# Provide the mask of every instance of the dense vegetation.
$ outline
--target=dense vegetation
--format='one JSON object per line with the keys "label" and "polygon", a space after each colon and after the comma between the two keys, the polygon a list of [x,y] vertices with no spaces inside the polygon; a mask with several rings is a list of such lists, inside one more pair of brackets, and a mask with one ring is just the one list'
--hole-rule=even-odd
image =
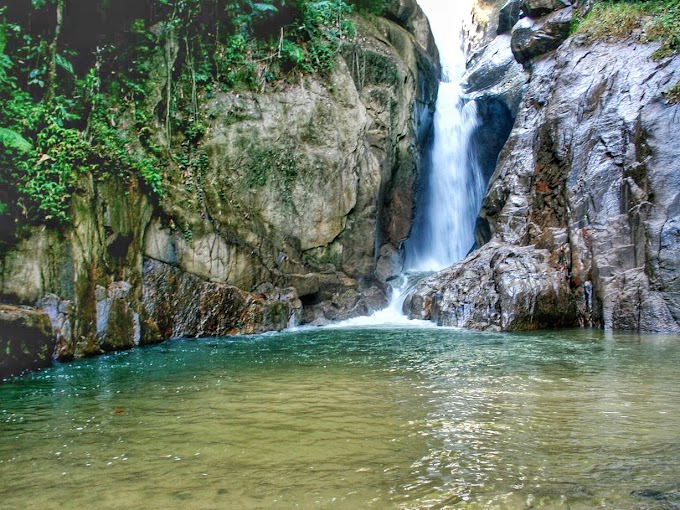
{"label": "dense vegetation", "polygon": [[[14,237],[17,224],[45,223],[68,224],[71,195],[77,191],[84,174],[103,180],[111,175],[145,187],[151,196],[163,195],[163,172],[192,164],[205,164],[205,155],[194,150],[205,129],[198,112],[199,98],[209,96],[216,88],[260,90],[307,73],[329,73],[341,45],[355,37],[350,15],[356,9],[378,13],[383,9],[383,0],[258,0],[16,0],[0,10],[0,130],[0,245]],[[148,82],[158,73],[167,85],[160,107],[154,107]],[[163,128],[165,137],[152,136],[150,127],[155,123]],[[175,143],[185,149],[169,151]]]}

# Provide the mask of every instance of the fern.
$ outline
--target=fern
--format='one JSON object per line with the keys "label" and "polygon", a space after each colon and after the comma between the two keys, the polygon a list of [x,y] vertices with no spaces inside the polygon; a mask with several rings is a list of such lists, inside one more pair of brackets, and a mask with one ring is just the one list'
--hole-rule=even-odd
{"label": "fern", "polygon": [[19,133],[10,129],[0,127],[0,144],[1,144],[8,148],[16,150],[20,152],[28,152],[33,148],[32,144]]}
{"label": "fern", "polygon": [[252,6],[254,12],[277,12],[278,10],[274,5],[263,3],[253,3]]}

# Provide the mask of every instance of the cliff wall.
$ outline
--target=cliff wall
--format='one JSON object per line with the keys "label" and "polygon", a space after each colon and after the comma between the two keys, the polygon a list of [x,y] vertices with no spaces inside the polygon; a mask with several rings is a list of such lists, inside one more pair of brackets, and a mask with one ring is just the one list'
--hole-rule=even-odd
{"label": "cliff wall", "polygon": [[[159,146],[169,148],[169,168],[164,172],[164,196],[153,200],[134,180],[86,175],[80,179],[71,210],[72,228],[34,227],[3,255],[0,261],[0,294],[4,302],[19,305],[12,314],[43,312],[53,326],[56,359],[64,359],[125,348],[179,336],[205,336],[277,330],[304,322],[316,324],[370,312],[385,305],[385,280],[400,270],[399,243],[408,236],[420,163],[420,145],[428,135],[437,91],[438,59],[426,19],[414,1],[394,1],[384,17],[354,16],[358,35],[343,46],[330,73],[277,82],[254,91],[211,89],[199,103],[199,112],[178,112],[180,116],[199,115],[204,128],[192,137],[167,131],[161,111],[170,68],[175,64],[180,42],[170,37],[147,57],[151,63],[143,114],[150,120],[145,134]],[[123,132],[141,113],[123,109],[111,113],[111,124]]]}

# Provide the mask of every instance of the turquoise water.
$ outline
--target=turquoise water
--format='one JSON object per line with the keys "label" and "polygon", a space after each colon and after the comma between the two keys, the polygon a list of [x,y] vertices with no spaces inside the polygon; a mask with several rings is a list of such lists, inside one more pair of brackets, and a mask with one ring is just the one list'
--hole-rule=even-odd
{"label": "turquoise water", "polygon": [[61,365],[0,386],[0,508],[104,508],[181,509],[318,508],[431,508],[502,509],[563,508],[671,509],[680,506],[680,340],[678,336],[629,336],[577,331],[524,334],[486,334],[437,328],[321,329],[248,337],[171,341],[160,345]]}

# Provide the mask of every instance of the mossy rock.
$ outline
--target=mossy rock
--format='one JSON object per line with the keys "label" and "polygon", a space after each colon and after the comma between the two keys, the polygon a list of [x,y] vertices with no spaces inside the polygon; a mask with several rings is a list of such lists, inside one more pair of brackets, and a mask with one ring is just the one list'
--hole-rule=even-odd
{"label": "mossy rock", "polygon": [[32,308],[0,304],[0,379],[19,375],[24,372],[50,366],[56,343],[50,320],[47,314]]}

